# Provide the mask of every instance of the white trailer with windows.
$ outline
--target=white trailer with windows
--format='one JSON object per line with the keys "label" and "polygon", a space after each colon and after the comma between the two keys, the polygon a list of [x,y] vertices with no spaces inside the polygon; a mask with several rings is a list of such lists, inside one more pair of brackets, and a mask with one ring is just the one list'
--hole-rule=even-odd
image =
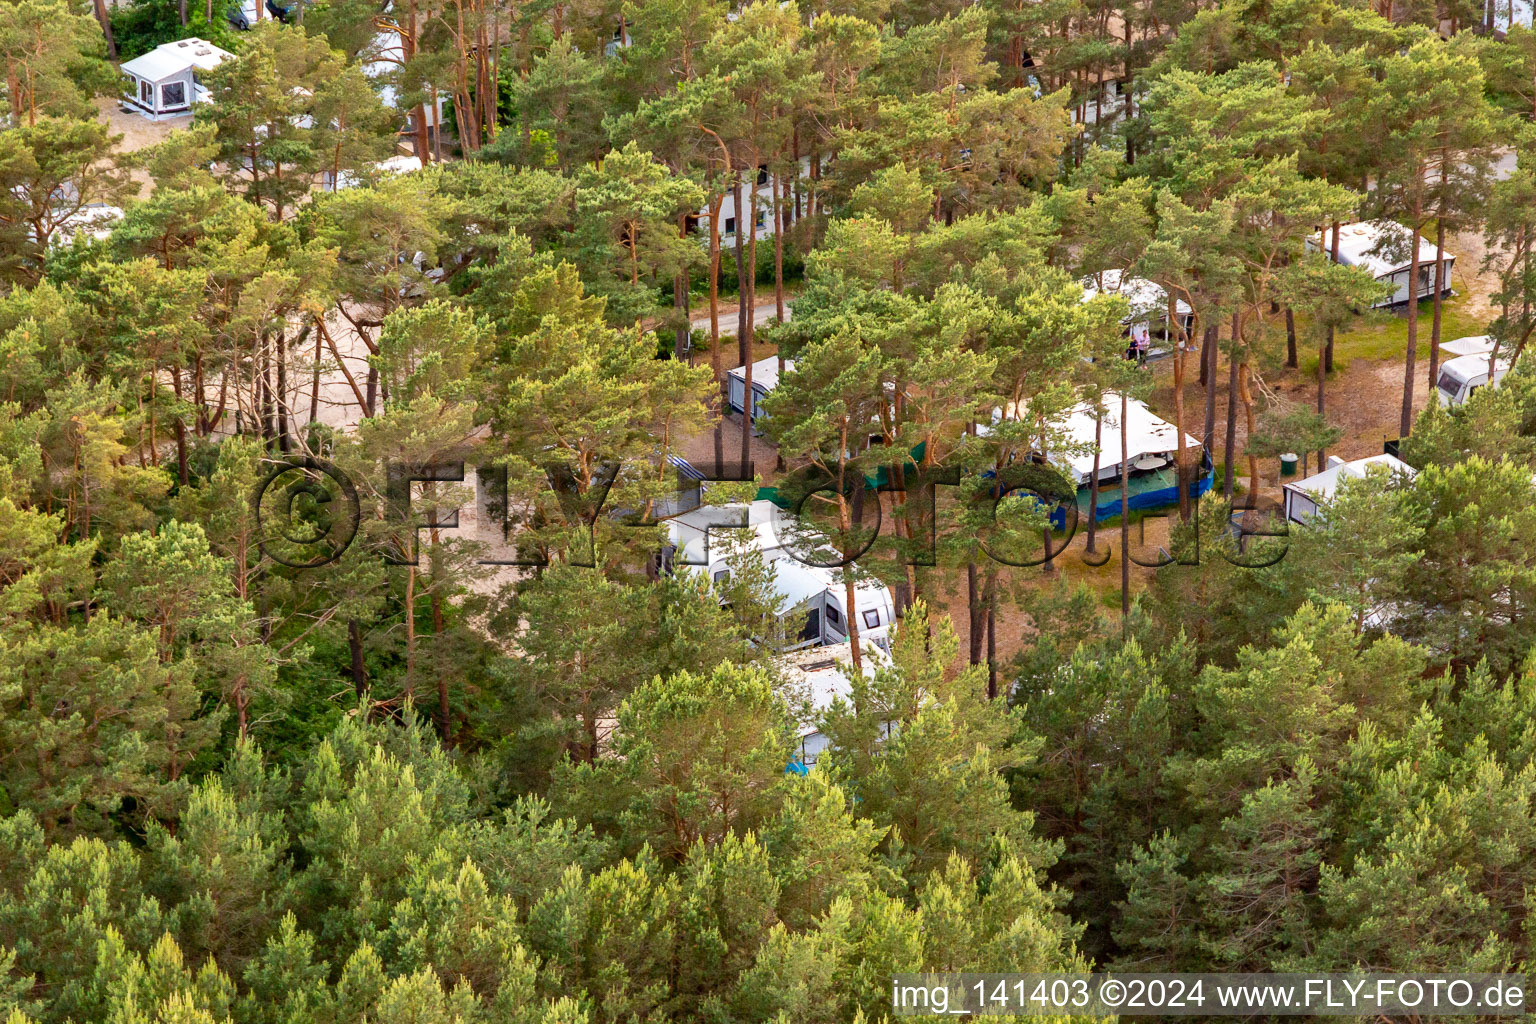
{"label": "white trailer with windows", "polygon": [[209,42],[196,37],[163,44],[121,65],[119,70],[128,80],[128,88],[122,98],[122,106],[153,120],[190,113],[193,103],[206,101],[209,92],[198,79],[198,72],[211,70],[234,55]]}
{"label": "white trailer with windows", "polygon": [[[752,363],[751,402],[747,400],[746,366],[738,366],[727,371],[727,399],[730,409],[739,414],[750,412],[750,418],[754,426],[754,433],[760,433],[756,426],[763,415],[759,408],[760,402],[777,387],[780,377],[778,356],[770,356]],[[784,360],[784,373],[794,372],[795,366],[794,360]]]}
{"label": "white trailer with windows", "polygon": [[782,626],[782,643],[788,650],[847,642],[850,614],[856,615],[861,642],[886,648],[894,620],[894,598],[889,588],[873,579],[855,582],[855,608],[848,609],[846,585],[841,570],[803,563],[792,554],[791,547],[803,551],[811,546],[811,537],[797,542],[793,518],[768,501],[755,501],[749,504],[704,506],[666,521],[671,543],[670,566],[673,572],[703,573],[713,582],[725,582],[730,574],[730,554],[735,544],[743,543],[760,554],[773,572],[778,616]]}
{"label": "white trailer with windows", "polygon": [[[1387,308],[1407,304],[1413,234],[1407,227],[1391,221],[1379,220],[1341,225],[1338,229],[1337,260],[1340,264],[1365,268],[1379,281],[1390,286],[1390,294],[1373,304],[1373,308]],[[1444,264],[1442,297],[1452,296],[1451,279],[1456,256],[1448,251],[1442,252],[1431,241],[1419,236],[1419,279],[1417,294],[1419,299],[1433,297],[1437,260]],[[1334,239],[1332,231],[1324,230],[1317,236],[1307,238],[1307,248],[1323,251],[1332,258]]]}
{"label": "white trailer with windows", "polygon": [[1436,390],[1440,401],[1447,406],[1463,404],[1477,389],[1491,384],[1496,386],[1511,368],[1511,361],[1503,357],[1491,360],[1491,354],[1480,353],[1453,358],[1442,363],[1436,383]]}
{"label": "white trailer with windows", "polygon": [[1397,479],[1410,481],[1417,472],[1413,467],[1390,454],[1383,454],[1350,461],[1331,456],[1325,471],[1284,485],[1284,511],[1286,520],[1304,526],[1330,501],[1345,478],[1365,478],[1371,466],[1383,466]]}

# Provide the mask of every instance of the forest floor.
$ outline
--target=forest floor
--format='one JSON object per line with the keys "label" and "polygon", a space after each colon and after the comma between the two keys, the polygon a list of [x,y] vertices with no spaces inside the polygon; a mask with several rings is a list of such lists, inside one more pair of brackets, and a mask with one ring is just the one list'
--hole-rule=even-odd
{"label": "forest floor", "polygon": [[[115,148],[118,153],[129,153],[152,146],[164,140],[173,130],[190,127],[193,119],[191,114],[157,121],[152,121],[138,114],[122,109],[116,97],[97,97],[94,101],[103,121],[107,123],[112,133],[122,135],[121,139]],[[147,172],[142,168],[133,168],[131,178],[141,186],[139,198],[147,197],[152,183]]]}

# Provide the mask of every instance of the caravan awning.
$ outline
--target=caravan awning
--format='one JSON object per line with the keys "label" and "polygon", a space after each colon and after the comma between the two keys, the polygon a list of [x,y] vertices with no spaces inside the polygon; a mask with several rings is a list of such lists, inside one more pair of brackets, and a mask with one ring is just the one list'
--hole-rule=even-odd
{"label": "caravan awning", "polygon": [[[1166,290],[1150,280],[1139,278],[1126,278],[1121,270],[1106,270],[1099,274],[1081,278],[1084,303],[1101,294],[1122,296],[1129,302],[1131,314],[1121,322],[1128,324],[1138,323],[1151,318],[1166,319],[1168,298]],[[1178,315],[1184,318],[1192,314],[1191,308],[1182,299],[1175,299],[1175,305]]]}
{"label": "caravan awning", "polygon": [[[1141,401],[1130,399],[1127,406],[1127,449],[1132,460],[1148,455],[1165,455],[1171,458],[1178,448],[1178,433],[1174,425],[1157,416]],[[1095,417],[1089,405],[1083,404],[1072,409],[1059,427],[1065,433],[1068,444],[1086,449],[1078,453],[1048,453],[1048,460],[1071,475],[1077,485],[1088,483],[1094,464]],[[1121,403],[1119,394],[1110,393],[1105,396],[1106,413],[1102,425],[1099,461],[1101,480],[1118,473],[1118,468],[1126,456],[1122,454],[1120,418]],[[1186,432],[1183,446],[1199,451],[1202,442]]]}

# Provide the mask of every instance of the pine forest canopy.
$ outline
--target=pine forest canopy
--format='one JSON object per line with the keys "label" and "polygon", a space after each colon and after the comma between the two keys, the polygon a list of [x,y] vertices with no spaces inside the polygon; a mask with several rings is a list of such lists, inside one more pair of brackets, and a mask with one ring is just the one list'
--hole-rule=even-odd
{"label": "pine forest canopy", "polygon": [[[891,974],[914,971],[1528,971],[1536,951],[1536,374],[1522,357],[1536,326],[1536,33],[1465,0],[754,1],[323,0],[242,8],[177,0],[0,0],[0,1021],[216,1024],[812,1022],[889,1019]],[[848,676],[826,700],[775,649],[784,610],[774,562],[743,545],[716,577],[668,571],[659,517],[677,509],[679,466],[718,469],[710,501],[750,500],[761,484],[804,498],[841,596],[890,588],[900,619],[886,652],[848,614]],[[1053,460],[1090,461],[1091,509],[1130,497],[1130,466],[1105,461],[1130,400],[1149,404],[1216,467],[1213,493],[1153,519],[1094,520],[1069,542],[1019,487],[1043,487]],[[1377,454],[1385,434],[1417,474],[1348,476],[1309,524],[1277,539],[1234,540],[1231,498],[1275,503],[1277,455]],[[234,54],[198,76],[192,114],[156,123],[119,108],[121,61],[193,36]],[[293,464],[329,467],[356,486],[344,496],[285,484],[272,497],[321,535],[351,515],[351,544],[312,568],[272,559],[259,493]],[[1431,398],[1445,343],[1485,334],[1510,373],[1449,409]],[[1408,301],[1376,313],[1388,287],[1337,254],[1340,227],[1394,222]],[[728,380],[753,395],[753,367],[770,367],[753,433],[729,407]],[[1179,565],[1132,567],[1136,523]],[[1160,470],[1188,483],[1212,468],[1193,446]],[[828,744],[811,771],[793,771],[812,732]],[[1093,442],[1062,427],[1074,409],[1093,420]]]}

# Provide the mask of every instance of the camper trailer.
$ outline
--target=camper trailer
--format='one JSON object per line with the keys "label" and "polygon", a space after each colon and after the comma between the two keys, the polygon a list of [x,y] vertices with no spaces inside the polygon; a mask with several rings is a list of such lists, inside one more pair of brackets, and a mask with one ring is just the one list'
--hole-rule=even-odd
{"label": "camper trailer", "polygon": [[164,44],[121,65],[119,70],[128,80],[128,87],[122,98],[122,107],[154,120],[191,113],[192,103],[206,101],[208,92],[199,79],[199,72],[208,71],[232,57],[230,53],[202,39],[194,37]]}
{"label": "camper trailer", "polygon": [[1448,406],[1463,404],[1477,388],[1491,384],[1496,386],[1507,373],[1511,366],[1509,359],[1501,357],[1495,361],[1487,354],[1460,355],[1443,363],[1436,384],[1437,393],[1441,402]]}
{"label": "camper trailer", "polygon": [[[1168,318],[1168,294],[1162,287],[1149,280],[1125,276],[1120,270],[1107,270],[1098,274],[1085,277],[1081,280],[1084,303],[1101,294],[1120,295],[1130,304],[1131,313],[1121,321],[1128,336],[1137,326],[1146,325],[1152,338],[1152,347],[1148,355],[1164,355],[1173,352],[1173,337],[1178,331],[1170,326]],[[1182,300],[1175,300],[1175,313],[1186,336],[1193,330],[1193,309]]]}
{"label": "camper trailer", "polygon": [[887,648],[894,619],[894,599],[889,587],[869,579],[855,584],[855,608],[848,608],[847,590],[840,571],[800,561],[791,550],[796,538],[793,518],[766,500],[743,505],[702,506],[666,521],[671,545],[663,566],[675,572],[704,573],[712,582],[724,582],[730,575],[730,552],[734,544],[744,543],[761,554],[773,573],[781,632],[779,642],[786,651],[847,642],[851,615],[856,615],[860,639],[865,643]]}
{"label": "camper trailer", "polygon": [[[812,716],[798,724],[796,754],[789,767],[791,771],[802,774],[814,768],[820,758],[830,747],[830,740],[820,729],[817,719],[839,700],[852,701],[851,648],[844,644],[830,647],[814,648],[788,654],[782,658],[781,668],[792,689],[808,700]],[[890,664],[890,658],[880,648],[865,648],[861,650],[862,674],[870,679],[878,669]],[[895,722],[884,722],[880,730],[882,739],[889,737],[895,728]]]}
{"label": "camper trailer", "polygon": [[1390,454],[1382,454],[1350,461],[1335,457],[1329,458],[1327,468],[1318,474],[1284,485],[1284,514],[1287,521],[1300,525],[1308,523],[1322,507],[1328,504],[1344,479],[1365,477],[1372,465],[1384,466],[1397,478],[1407,480],[1415,475],[1416,469]]}
{"label": "camper trailer", "polygon": [[[757,406],[777,385],[780,377],[778,356],[770,356],[752,363],[751,406],[746,397],[746,365],[736,367],[727,371],[727,398],[731,410],[739,414],[747,412],[750,407],[750,418],[754,424],[754,431],[758,433],[755,426],[762,414]],[[795,365],[794,360],[784,360],[784,373],[793,372]]]}
{"label": "camper trailer", "polygon": [[[1407,304],[1408,300],[1412,234],[1408,228],[1391,221],[1380,220],[1342,225],[1338,228],[1337,262],[1350,266],[1359,266],[1369,270],[1378,281],[1390,286],[1389,294],[1375,303],[1372,308],[1388,308]],[[1444,262],[1442,297],[1452,296],[1451,277],[1456,256],[1448,251],[1441,253],[1432,242],[1420,236],[1417,298],[1433,297],[1437,259]],[[1307,239],[1307,247],[1316,251],[1319,247],[1332,258],[1334,240],[1332,232],[1324,230],[1319,236]]]}

